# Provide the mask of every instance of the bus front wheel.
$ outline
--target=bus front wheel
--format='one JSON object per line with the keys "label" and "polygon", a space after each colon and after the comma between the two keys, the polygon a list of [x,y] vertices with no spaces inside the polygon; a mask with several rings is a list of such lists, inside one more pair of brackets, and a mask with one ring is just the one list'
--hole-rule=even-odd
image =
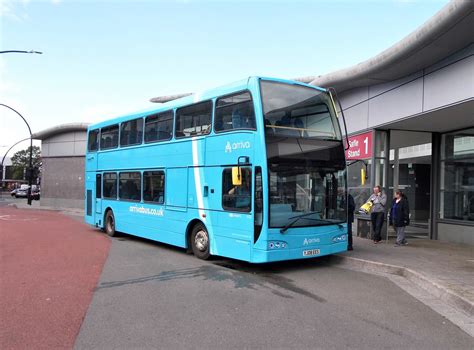
{"label": "bus front wheel", "polygon": [[106,234],[112,237],[115,236],[116,232],[115,227],[115,219],[112,210],[108,210],[105,219],[105,230]]}
{"label": "bus front wheel", "polygon": [[210,257],[210,242],[209,235],[205,227],[201,224],[194,225],[191,235],[191,242],[192,250],[195,256],[201,259],[205,260]]}

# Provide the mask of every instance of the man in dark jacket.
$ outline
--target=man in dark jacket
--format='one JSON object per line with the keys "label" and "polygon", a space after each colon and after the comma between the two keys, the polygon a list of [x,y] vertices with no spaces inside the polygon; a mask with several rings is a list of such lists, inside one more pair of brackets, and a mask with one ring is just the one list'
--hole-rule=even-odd
{"label": "man in dark jacket", "polygon": [[399,190],[395,194],[395,198],[393,199],[391,208],[390,213],[390,224],[393,225],[397,235],[396,247],[407,244],[405,237],[405,227],[409,225],[410,220],[409,209],[409,204],[407,199],[405,195]]}
{"label": "man in dark jacket", "polygon": [[348,250],[353,250],[353,245],[352,228],[352,224],[354,221],[355,202],[354,199],[351,194],[348,193],[347,198],[348,196],[348,214],[347,212],[348,218]]}

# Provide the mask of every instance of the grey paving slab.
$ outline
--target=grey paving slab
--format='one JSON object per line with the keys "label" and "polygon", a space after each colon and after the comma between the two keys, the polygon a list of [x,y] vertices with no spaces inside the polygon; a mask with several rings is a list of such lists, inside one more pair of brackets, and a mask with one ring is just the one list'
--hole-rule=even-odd
{"label": "grey paving slab", "polygon": [[142,348],[180,349],[185,348],[234,349],[313,349],[317,348],[332,349],[354,348],[361,349],[473,349],[473,339],[449,321],[385,278],[338,268],[328,258],[267,265],[253,265],[220,258],[209,262],[201,261],[179,249],[139,239],[120,238],[113,240],[111,251],[75,345],[75,349],[119,349]]}
{"label": "grey paving slab", "polygon": [[[342,256],[359,259],[406,268],[420,275],[443,290],[448,291],[463,298],[469,305],[474,305],[474,246],[456,244],[425,239],[412,239],[407,246],[395,247],[392,241],[382,243],[375,245],[370,240],[358,238],[354,238],[354,251],[343,253]],[[471,306],[471,310],[466,310],[470,315],[474,315],[474,311]]]}

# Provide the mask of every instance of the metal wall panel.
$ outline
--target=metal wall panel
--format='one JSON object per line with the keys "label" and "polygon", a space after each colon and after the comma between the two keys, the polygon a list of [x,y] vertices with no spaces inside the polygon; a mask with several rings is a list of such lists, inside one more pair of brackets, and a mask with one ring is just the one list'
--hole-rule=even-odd
{"label": "metal wall panel", "polygon": [[424,99],[424,109],[425,111],[451,104],[470,98],[474,98],[474,55],[464,59],[425,76]]}

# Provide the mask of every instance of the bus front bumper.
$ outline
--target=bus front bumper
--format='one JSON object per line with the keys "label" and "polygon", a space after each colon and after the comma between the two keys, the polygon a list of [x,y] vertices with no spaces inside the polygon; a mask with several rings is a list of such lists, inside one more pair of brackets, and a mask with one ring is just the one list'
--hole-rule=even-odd
{"label": "bus front bumper", "polygon": [[321,245],[313,247],[296,248],[292,249],[288,248],[284,249],[264,250],[254,249],[253,252],[251,262],[254,263],[263,263],[276,261],[291,260],[312,258],[334,254],[347,251],[348,244],[345,240],[344,242],[334,243],[326,245]]}

